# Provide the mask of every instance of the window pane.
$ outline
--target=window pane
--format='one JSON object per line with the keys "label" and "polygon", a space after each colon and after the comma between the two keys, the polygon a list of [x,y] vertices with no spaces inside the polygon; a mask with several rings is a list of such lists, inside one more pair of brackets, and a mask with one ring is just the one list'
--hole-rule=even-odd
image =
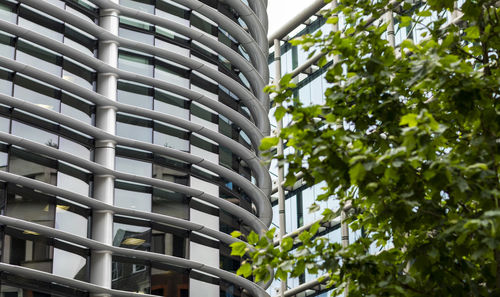
{"label": "window pane", "polygon": [[119,59],[118,64],[120,69],[134,73],[151,77],[153,76],[152,58],[148,57],[125,52],[121,51],[119,54]]}
{"label": "window pane", "polygon": [[151,93],[152,93],[152,89],[146,86],[138,84],[119,81],[118,84],[117,99],[119,102],[131,105],[148,109],[152,109],[152,101],[153,101]]}
{"label": "window pane", "polygon": [[143,176],[150,177],[151,177],[152,165],[153,164],[137,160],[126,158],[120,157],[116,157],[115,160],[116,160],[115,167],[117,171],[120,171],[126,173]]}
{"label": "window pane", "polygon": [[29,65],[37,65],[37,69],[43,69],[44,71],[57,76],[61,76],[61,57],[53,53],[24,41],[19,40],[17,48],[16,60],[22,63]]}
{"label": "window pane", "polygon": [[52,88],[47,85],[43,84],[19,75],[16,75],[14,82],[14,97],[30,102],[42,107],[55,111],[59,111],[59,100],[55,98],[57,98],[57,90]]}

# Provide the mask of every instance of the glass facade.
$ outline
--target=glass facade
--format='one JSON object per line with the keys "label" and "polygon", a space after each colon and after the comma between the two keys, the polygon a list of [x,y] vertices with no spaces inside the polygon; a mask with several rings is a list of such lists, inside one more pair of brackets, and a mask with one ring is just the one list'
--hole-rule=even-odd
{"label": "glass facade", "polygon": [[[0,0],[0,296],[87,296],[97,294],[108,296],[125,292],[164,296],[266,296],[264,289],[241,277],[230,278],[223,270],[235,273],[241,260],[230,255],[228,234],[235,230],[265,232],[271,221],[271,207],[269,203],[270,177],[258,157],[258,140],[270,130],[265,115],[269,103],[258,86],[268,79],[268,70],[257,65],[265,65],[266,58],[259,49],[266,45],[258,43],[264,36],[246,25],[249,19],[265,23],[267,16],[253,11],[259,1],[246,1],[234,8],[224,1],[112,0],[107,7],[99,7],[99,0],[68,0],[32,1]],[[91,289],[71,280],[95,284]]]}

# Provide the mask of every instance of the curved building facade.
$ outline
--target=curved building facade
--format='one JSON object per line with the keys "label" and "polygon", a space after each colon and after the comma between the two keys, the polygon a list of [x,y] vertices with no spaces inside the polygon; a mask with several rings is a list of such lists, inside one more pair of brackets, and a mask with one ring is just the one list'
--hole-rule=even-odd
{"label": "curved building facade", "polygon": [[271,182],[266,166],[260,160],[258,149],[261,138],[269,134],[269,98],[261,91],[268,81],[266,0],[0,0],[0,296],[146,296],[193,297],[268,296],[263,287],[235,274],[241,260],[230,255],[229,245],[236,240],[228,234],[234,230],[263,233],[271,223],[272,209],[269,201]]}

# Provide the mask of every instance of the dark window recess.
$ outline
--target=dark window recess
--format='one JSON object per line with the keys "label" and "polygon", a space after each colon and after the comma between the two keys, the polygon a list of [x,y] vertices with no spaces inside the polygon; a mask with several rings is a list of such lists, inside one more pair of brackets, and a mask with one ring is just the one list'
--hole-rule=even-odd
{"label": "dark window recess", "polygon": [[192,103],[191,106],[191,114],[197,117],[213,123],[217,123],[218,121],[218,116],[208,111],[202,107],[195,103]]}
{"label": "dark window recess", "polygon": [[218,94],[219,89],[217,84],[213,84],[213,83],[207,81],[206,79],[202,78],[194,73],[192,73],[190,78],[192,83],[197,86],[205,90],[214,94]]}
{"label": "dark window recess", "polygon": [[191,144],[197,147],[213,153],[218,154],[218,152],[219,150],[217,145],[215,144],[210,143],[192,134],[190,138]]}

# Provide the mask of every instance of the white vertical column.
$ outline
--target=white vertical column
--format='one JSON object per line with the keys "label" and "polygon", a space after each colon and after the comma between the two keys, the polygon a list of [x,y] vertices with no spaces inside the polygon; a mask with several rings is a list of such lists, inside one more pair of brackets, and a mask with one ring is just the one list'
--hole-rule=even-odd
{"label": "white vertical column", "polygon": [[387,39],[389,43],[390,46],[395,47],[395,36],[394,19],[393,14],[392,7],[391,5],[385,15],[386,22],[388,23],[387,32]]}
{"label": "white vertical column", "polygon": [[[283,183],[284,183],[284,168],[281,164],[278,168],[278,199],[279,221],[279,240],[281,244],[281,242],[286,233],[286,226],[285,203],[285,195]],[[275,72],[275,84],[279,89],[279,83],[281,79],[281,55],[280,40],[276,39],[274,41],[274,50]],[[277,150],[277,155],[283,155],[284,151],[284,144],[282,139],[280,138],[278,143]],[[286,280],[282,280],[281,283],[280,296],[283,297],[287,288],[287,284]],[[282,119],[277,122],[276,134],[279,138],[280,133],[283,128],[283,121]],[[282,104],[277,104],[277,107],[281,105]]]}
{"label": "white vertical column", "polygon": [[[112,288],[112,256],[110,252],[92,251],[91,255],[90,278],[91,283],[108,288]],[[109,211],[93,211],[92,224],[92,238],[105,244],[112,245],[113,235],[113,213]],[[94,178],[94,197],[99,200],[108,204],[112,205],[114,200],[114,177],[109,175],[96,175]],[[95,157],[95,162],[113,170],[115,163],[115,144],[113,140],[100,139],[96,140]],[[96,126],[106,132],[115,135],[116,113],[116,109],[111,106],[97,106],[96,117]],[[98,73],[97,86],[97,92],[111,100],[116,101],[117,85],[117,75],[113,73]],[[117,67],[118,61],[118,45],[115,41],[99,40],[99,59],[113,67]],[[100,26],[114,34],[118,35],[119,22],[118,11],[114,10],[104,9],[100,11]],[[118,3],[118,0],[111,1]]]}

